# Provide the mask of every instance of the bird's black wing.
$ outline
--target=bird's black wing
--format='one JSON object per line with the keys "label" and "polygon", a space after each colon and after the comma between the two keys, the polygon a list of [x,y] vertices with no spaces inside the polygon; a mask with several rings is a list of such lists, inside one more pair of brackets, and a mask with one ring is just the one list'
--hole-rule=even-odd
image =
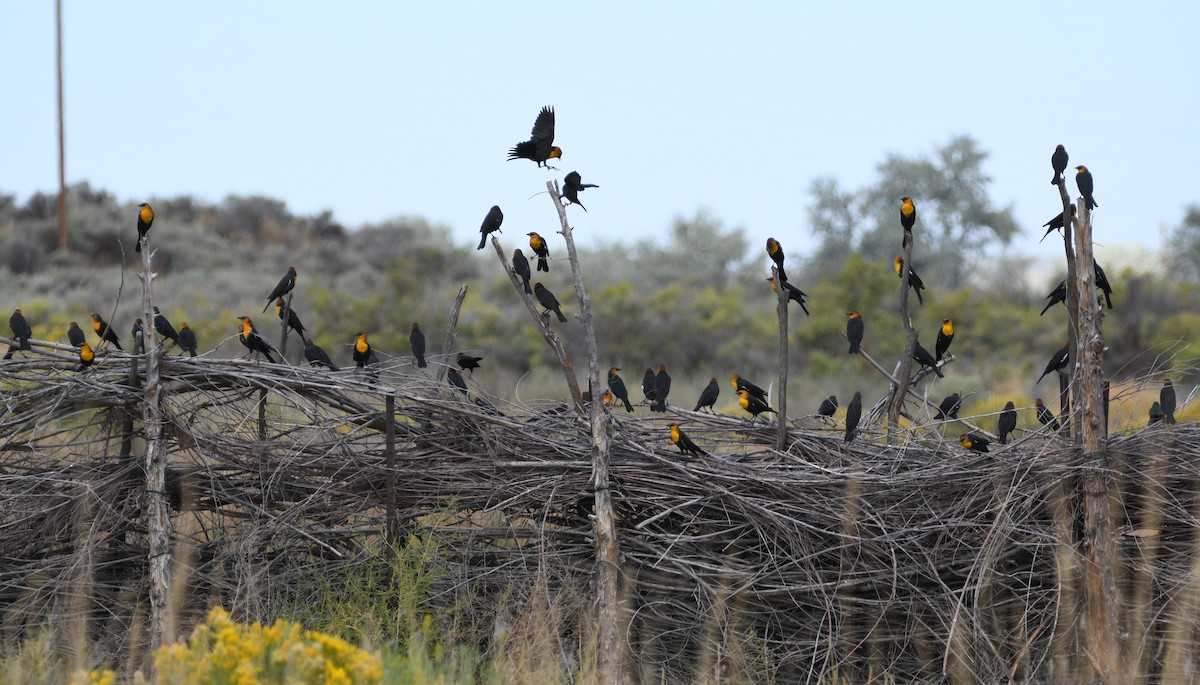
{"label": "bird's black wing", "polygon": [[536,142],[542,144],[549,145],[553,142],[555,125],[555,115],[553,110],[550,106],[546,106],[541,109],[538,115],[531,131],[531,142]]}

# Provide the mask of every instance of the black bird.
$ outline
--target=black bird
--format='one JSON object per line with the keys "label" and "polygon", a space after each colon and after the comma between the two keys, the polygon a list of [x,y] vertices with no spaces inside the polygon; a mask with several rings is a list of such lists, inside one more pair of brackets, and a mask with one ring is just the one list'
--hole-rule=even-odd
{"label": "black bird", "polygon": [[560,304],[557,299],[551,291],[539,282],[534,284],[534,296],[544,309],[543,316],[548,316],[549,312],[554,312],[560,322],[567,322],[567,319],[561,311]]}
{"label": "black bird", "polygon": [[1063,145],[1059,144],[1053,153],[1051,159],[1054,175],[1051,180],[1052,185],[1056,184],[1062,181],[1064,173],[1067,167],[1069,156]]}
{"label": "black bird", "polygon": [[854,439],[857,427],[861,418],[862,406],[861,392],[856,391],[852,399],[847,407],[845,433],[844,442],[850,442]]}
{"label": "black bird", "polygon": [[263,312],[265,313],[271,304],[278,298],[280,298],[295,288],[297,274],[295,268],[289,265],[287,272],[271,292],[267,299],[267,303],[264,307]]}
{"label": "black bird", "polygon": [[[807,294],[785,280],[783,283],[784,288],[787,293],[789,300],[797,302],[801,307],[805,314],[809,315],[806,305],[805,298]],[[772,291],[777,293],[776,282],[774,277],[768,277],[766,280],[770,282]]]}
{"label": "black bird", "polygon": [[522,279],[525,292],[528,294],[532,293],[530,282],[532,275],[528,259],[524,256],[522,250],[518,248],[513,251],[512,264],[515,273]]}
{"label": "black bird", "polygon": [[1035,400],[1036,413],[1038,421],[1043,425],[1050,425],[1051,431],[1058,431],[1061,427],[1058,421],[1050,410],[1046,408],[1041,398]]}
{"label": "black bird", "polygon": [[652,410],[657,396],[655,384],[655,374],[653,369],[648,367],[645,372],[641,383],[645,401],[650,402]]}
{"label": "black bird", "polygon": [[955,392],[943,399],[939,406],[935,416],[936,420],[957,419],[962,404],[960,394]]}
{"label": "black bird", "polygon": [[275,359],[271,355],[271,347],[262,337],[258,335],[254,326],[250,318],[245,316],[238,317],[240,322],[239,331],[239,339],[242,344],[250,350],[251,357],[257,351],[266,358],[268,362],[275,363]]}
{"label": "black bird", "polygon": [[339,369],[332,361],[327,353],[310,339],[304,339],[305,345],[304,352],[305,358],[312,367],[323,366],[333,371],[339,371]]}
{"label": "black bird", "polygon": [[849,342],[849,354],[854,354],[859,353],[864,333],[864,323],[862,318],[857,311],[848,312],[849,318],[846,328],[846,336]]}
{"label": "black bird", "polygon": [[741,390],[738,392],[739,398],[739,405],[752,415],[752,420],[762,413],[779,413],[768,405],[768,403],[746,390]]}
{"label": "black bird", "polygon": [[[299,335],[301,339],[304,339],[305,328],[294,308],[289,307],[288,310],[287,320],[288,326],[292,329]],[[284,302],[283,298],[276,298],[276,304],[277,314],[282,322],[284,319]]]}
{"label": "black bird", "polygon": [[1040,315],[1044,315],[1046,311],[1054,305],[1061,302],[1065,302],[1066,296],[1066,282],[1064,278],[1046,297],[1049,300]]}
{"label": "black bird", "polygon": [[419,326],[419,322],[413,322],[411,327],[410,338],[410,348],[416,360],[418,368],[426,368],[427,364],[425,359],[426,343],[425,337]]}
{"label": "black bird", "polygon": [[780,280],[786,283],[788,279],[784,269],[785,255],[781,244],[772,237],[768,237],[766,244],[766,252],[775,264]]}
{"label": "black bird", "polygon": [[[1040,241],[1041,243],[1048,235],[1054,231],[1063,229],[1065,225],[1064,216],[1062,212],[1061,212],[1042,226],[1048,228]],[[1070,212],[1072,219],[1076,216],[1076,207],[1072,204],[1070,207]]]}
{"label": "black bird", "polygon": [[120,344],[118,336],[109,324],[97,313],[92,313],[93,325],[93,329],[100,338],[102,342],[105,341],[111,342],[119,351],[123,349]]}
{"label": "black bird", "polygon": [[991,443],[985,438],[973,433],[965,433],[960,435],[960,444],[965,448],[975,451],[984,453],[989,452],[988,445]]}
{"label": "black bird", "polygon": [[615,367],[611,367],[608,372],[608,377],[607,384],[612,395],[623,402],[627,412],[633,412],[634,410],[629,398],[627,387],[618,373],[622,369]]}
{"label": "black bird", "polygon": [[1094,261],[1096,281],[1096,285],[1104,294],[1108,310],[1113,308],[1111,297],[1113,290],[1111,285],[1104,271],[1098,263]]}
{"label": "black bird", "polygon": [[146,203],[140,203],[139,208],[137,227],[138,231],[138,240],[135,246],[135,252],[141,253],[141,244],[151,227],[154,217],[154,213],[150,205]]}
{"label": "black bird", "polygon": [[164,338],[172,340],[175,344],[179,345],[179,335],[167,318],[161,313],[156,305],[153,309],[154,314],[153,323],[155,331]]}
{"label": "black bird", "polygon": [[1048,363],[1042,375],[1037,382],[1038,384],[1048,374],[1065,369],[1069,361],[1069,343],[1058,350],[1054,354]]}
{"label": "black bird", "polygon": [[549,272],[548,259],[548,246],[545,240],[536,232],[531,232],[527,234],[530,238],[529,243],[530,247],[538,258],[536,270],[541,271]]}
{"label": "black bird", "polygon": [[71,345],[75,347],[81,347],[86,341],[86,337],[83,331],[79,327],[76,322],[70,322],[68,332],[68,339]]}
{"label": "black bird", "polygon": [[715,413],[714,406],[719,396],[719,385],[716,378],[712,378],[708,384],[701,393],[693,410],[698,412],[703,407],[708,407],[711,412]]}
{"label": "black bird", "polygon": [[1095,202],[1093,195],[1094,184],[1092,175],[1084,165],[1075,167],[1077,174],[1076,178],[1078,190],[1086,202],[1089,210],[1096,208],[1099,204]]}
{"label": "black bird", "polygon": [[576,204],[587,211],[578,198],[578,194],[587,188],[595,188],[599,186],[595,184],[586,184],[582,183],[580,175],[576,170],[568,173],[564,179],[563,189],[563,193],[559,198],[564,197],[571,203]]}
{"label": "black bird", "polygon": [[490,209],[484,219],[480,228],[481,238],[477,250],[482,250],[485,245],[487,237],[490,233],[499,231],[504,217],[499,205],[494,205]]}
{"label": "black bird", "polygon": [[706,453],[700,448],[679,428],[678,424],[672,423],[669,428],[672,441],[679,447],[681,453],[686,454],[705,455]]}
{"label": "black bird", "polygon": [[473,370],[480,367],[479,362],[484,358],[480,356],[474,356],[468,355],[462,352],[459,352],[456,357],[456,362],[462,370],[469,370],[473,377]]}
{"label": "black bird", "polygon": [[468,395],[468,388],[464,378],[461,375],[458,370],[451,368],[447,370],[447,379],[450,384],[460,390],[465,396]]}
{"label": "black bird", "polygon": [[935,346],[935,356],[936,360],[940,361],[948,350],[952,342],[955,333],[952,320],[948,319],[944,319],[939,330]]}
{"label": "black bird", "polygon": [[[911,289],[916,293],[919,303],[923,305],[923,299],[922,292],[925,288],[923,281],[910,266],[908,270],[908,281]],[[902,273],[904,269],[904,260],[902,256],[896,256],[894,263],[894,269],[899,277],[903,277]]]}
{"label": "black bird", "polygon": [[135,351],[141,350],[145,350],[144,329],[143,319],[138,318],[133,325],[131,331]]}
{"label": "black bird", "polygon": [[928,367],[940,378],[945,378],[939,367],[937,361],[930,352],[918,342],[914,346],[913,359],[918,362],[921,366]]}
{"label": "black bird", "polygon": [[1010,401],[1006,404],[998,419],[998,426],[997,431],[999,444],[1007,444],[1007,436],[1014,432],[1017,424],[1017,415],[1014,402]]}
{"label": "black bird", "polygon": [[669,394],[671,383],[671,378],[667,371],[665,364],[660,364],[655,379],[655,402],[651,407],[652,411],[666,412],[666,400]]}
{"label": "black bird", "polygon": [[1165,379],[1162,389],[1160,391],[1160,406],[1163,411],[1165,423],[1174,425],[1176,421],[1174,414],[1177,406],[1176,394],[1170,379]]}
{"label": "black bird", "polygon": [[839,405],[836,395],[831,395],[823,400],[820,405],[818,411],[818,416],[829,417],[833,417]]}
{"label": "black bird", "polygon": [[1148,425],[1152,425],[1163,421],[1165,414],[1159,402],[1155,401],[1151,406],[1148,413]]}
{"label": "black bird", "polygon": [[751,396],[755,397],[765,403],[767,400],[768,393],[762,388],[740,376],[737,372],[732,374],[731,380],[736,393],[744,390],[749,392]]}
{"label": "black bird", "polygon": [[510,150],[507,158],[509,161],[522,158],[537,162],[538,167],[544,166],[549,169],[555,169],[547,163],[549,159],[561,158],[562,154],[561,148],[554,146],[553,142],[555,133],[555,113],[551,107],[546,106],[541,109],[536,119],[531,132],[530,140],[519,143]]}
{"label": "black bird", "polygon": [[9,322],[11,331],[13,335],[13,341],[3,359],[11,359],[15,350],[31,351],[31,347],[30,340],[32,336],[32,331],[19,308],[14,310]]}
{"label": "black bird", "polygon": [[191,357],[197,356],[197,338],[187,322],[181,322],[178,341],[181,349],[189,353]]}
{"label": "black bird", "polygon": [[356,335],[356,341],[352,349],[352,358],[356,365],[356,369],[360,369],[364,368],[369,364],[377,363],[373,350],[367,339],[365,332],[360,331]]}

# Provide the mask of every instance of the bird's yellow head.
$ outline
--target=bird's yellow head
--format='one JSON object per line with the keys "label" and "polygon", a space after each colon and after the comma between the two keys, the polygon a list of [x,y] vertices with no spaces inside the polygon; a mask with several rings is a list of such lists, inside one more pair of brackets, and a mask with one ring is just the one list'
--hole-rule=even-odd
{"label": "bird's yellow head", "polygon": [[154,217],[154,213],[151,207],[148,203],[142,203],[138,205],[139,207],[139,219],[145,223],[150,223]]}
{"label": "bird's yellow head", "polygon": [[1036,400],[1035,398],[1035,407],[1042,407],[1044,406],[1043,402],[1041,398],[1037,398]]}
{"label": "bird's yellow head", "polygon": [[563,152],[560,147],[554,146],[549,154],[549,158],[553,159],[557,159],[562,157]]}
{"label": "bird's yellow head", "polygon": [[360,331],[357,335],[355,346],[356,350],[361,353],[365,353],[369,348],[369,345],[365,333]]}
{"label": "bird's yellow head", "polygon": [[778,252],[780,248],[780,244],[773,238],[769,237],[766,242],[766,250],[768,254],[773,255]]}
{"label": "bird's yellow head", "polygon": [[775,279],[772,275],[766,279],[770,284],[773,292],[777,292],[777,287]]}
{"label": "bird's yellow head", "polygon": [[611,391],[606,390],[602,397],[603,405],[606,407],[611,407],[613,403],[613,396]]}
{"label": "bird's yellow head", "polygon": [[610,379],[618,373],[621,369],[617,367],[611,367],[608,372],[608,376]]}
{"label": "bird's yellow head", "polygon": [[665,364],[660,364],[658,367],[658,372],[660,373],[664,373],[668,370]]}
{"label": "bird's yellow head", "polygon": [[678,424],[672,423],[669,427],[672,441],[678,443],[680,440],[680,430]]}
{"label": "bird's yellow head", "polygon": [[241,324],[241,329],[242,333],[249,333],[254,331],[254,327],[250,318],[245,316],[238,317]]}
{"label": "bird's yellow head", "polygon": [[748,407],[749,403],[749,392],[745,389],[736,391],[739,396],[739,404],[744,408]]}
{"label": "bird's yellow head", "polygon": [[847,313],[850,319],[860,318],[860,314],[856,311],[851,311]]}
{"label": "bird's yellow head", "polygon": [[1089,172],[1088,171],[1088,169],[1084,166],[1080,165],[1080,166],[1075,167],[1077,174],[1081,174]]}
{"label": "bird's yellow head", "polygon": [[901,198],[902,202],[901,211],[906,214],[910,214],[915,210],[915,206],[912,199],[907,196]]}
{"label": "bird's yellow head", "polygon": [[954,329],[952,320],[948,319],[944,319],[942,323],[941,330],[942,333],[947,336],[954,336]]}
{"label": "bird's yellow head", "polygon": [[894,260],[894,269],[897,274],[900,274],[903,268],[904,261],[902,256],[896,256]]}
{"label": "bird's yellow head", "polygon": [[973,444],[968,434],[960,434],[960,444],[965,448],[970,449]]}

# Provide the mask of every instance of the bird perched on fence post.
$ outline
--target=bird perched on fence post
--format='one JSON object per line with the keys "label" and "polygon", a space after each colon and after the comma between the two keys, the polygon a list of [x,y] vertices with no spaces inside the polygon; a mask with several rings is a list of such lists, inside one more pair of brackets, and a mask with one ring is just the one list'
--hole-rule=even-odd
{"label": "bird perched on fence post", "polygon": [[856,391],[847,407],[844,442],[852,442],[856,434],[856,431],[861,418],[862,406],[861,392]]}
{"label": "bird perched on fence post", "polygon": [[197,356],[197,340],[195,334],[190,328],[188,322],[181,322],[178,335],[179,345],[181,349],[189,353],[191,357]]}
{"label": "bird perched on fence post", "polygon": [[[782,285],[787,292],[789,301],[797,301],[806,315],[809,315],[804,298],[808,295],[790,283],[784,280]],[[765,280],[769,281],[773,292],[777,294],[776,280],[772,275]]]}
{"label": "bird perched on fence post", "polygon": [[619,374],[620,368],[616,367],[612,367],[608,371],[607,385],[612,394],[618,399],[622,401],[627,412],[633,412],[634,410],[630,401],[627,388]]}
{"label": "bird perched on fence post", "polygon": [[541,271],[549,272],[548,259],[548,247],[546,241],[536,232],[531,232],[527,234],[530,238],[529,243],[530,247],[538,258],[536,270]]}
{"label": "bird perched on fence post", "polygon": [[582,183],[581,176],[577,171],[571,171],[564,177],[563,192],[559,199],[565,197],[569,203],[578,205],[586,211],[587,211],[578,198],[578,194],[588,188],[596,188],[600,186],[593,184],[586,184]]}
{"label": "bird perched on fence post", "polygon": [[239,339],[242,344],[250,350],[251,357],[257,351],[266,358],[268,362],[274,363],[275,361],[271,354],[271,347],[262,337],[258,335],[254,326],[250,318],[246,316],[240,316]]}
{"label": "bird perched on fence post", "polygon": [[514,250],[512,258],[512,266],[514,271],[522,280],[525,293],[530,294],[532,293],[530,282],[532,275],[528,259],[523,254],[522,250],[518,248]]}
{"label": "bird perched on fence post", "polygon": [[784,282],[788,281],[786,273],[784,269],[785,254],[780,243],[772,237],[768,237],[766,243],[766,251],[776,266],[780,280]]}
{"label": "bird perched on fence post", "polygon": [[655,398],[655,402],[651,407],[652,411],[666,412],[666,402],[671,386],[672,379],[668,373],[667,368],[665,364],[660,364],[654,378]]}
{"label": "bird perched on fence post", "polygon": [[1043,373],[1039,378],[1037,384],[1048,374],[1065,369],[1069,361],[1069,343],[1065,343],[1062,347],[1053,354]]}
{"label": "bird perched on fence post", "polygon": [[997,430],[998,439],[1000,444],[1007,444],[1007,436],[1011,434],[1015,431],[1017,422],[1017,415],[1014,402],[1008,401],[1000,414],[998,419]]}
{"label": "bird perched on fence post", "polygon": [[148,234],[155,216],[151,206],[147,203],[142,203],[138,205],[139,209],[137,223],[138,237],[134,252],[141,253],[141,245],[143,241]]}
{"label": "bird perched on fence post", "polygon": [[707,453],[697,446],[679,427],[677,423],[672,423],[669,428],[672,441],[679,447],[681,453],[686,454],[705,455]]}
{"label": "bird perched on fence post", "polygon": [[410,349],[414,356],[418,368],[426,368],[427,364],[425,359],[426,343],[425,337],[419,326],[419,322],[413,322],[411,326],[410,337]]}
{"label": "bird perched on fence post", "polygon": [[[919,303],[923,305],[923,299],[922,292],[925,288],[923,281],[910,266],[908,270],[908,281],[911,288],[917,295]],[[898,276],[903,278],[902,272],[904,268],[904,260],[902,256],[896,256],[894,262],[894,269]]]}
{"label": "bird perched on fence post", "polygon": [[133,339],[133,350],[135,354],[139,354],[145,351],[145,338],[144,323],[141,318],[137,318],[131,329],[131,335]]}
{"label": "bird perched on fence post", "polygon": [[1051,184],[1055,185],[1063,181],[1063,175],[1067,167],[1069,156],[1063,145],[1060,143],[1052,154],[1051,160],[1054,173]]}
{"label": "bird perched on fence post", "polygon": [[900,220],[903,228],[902,247],[903,249],[913,242],[912,229],[915,223],[916,215],[915,205],[912,199],[908,195],[901,198],[902,203],[900,209]]}
{"label": "bird perched on fence post", "polygon": [[265,313],[271,304],[278,298],[280,298],[294,289],[297,276],[297,272],[293,266],[289,266],[287,272],[271,292],[267,299],[267,303],[264,307],[263,312]]}
{"label": "bird perched on fence post", "polygon": [[552,292],[538,281],[534,286],[534,295],[537,300],[545,310],[542,315],[547,317],[550,312],[555,313],[560,322],[567,322],[567,319],[561,311],[560,304]]}
{"label": "bird perched on fence post", "polygon": [[1076,178],[1077,186],[1081,196],[1085,199],[1086,205],[1089,210],[1096,208],[1099,205],[1095,201],[1093,196],[1094,184],[1092,173],[1083,165],[1075,167],[1077,174]]}
{"label": "bird perched on fence post", "polygon": [[1166,424],[1176,424],[1175,414],[1177,403],[1176,394],[1170,379],[1165,379],[1162,387],[1160,391],[1160,405],[1164,415],[1163,419]]}
{"label": "bird perched on fence post", "polygon": [[710,413],[715,413],[714,406],[719,396],[719,385],[715,376],[702,391],[693,410],[699,412],[702,408],[707,407]]}
{"label": "bird perched on fence post", "polygon": [[939,330],[935,346],[935,359],[940,362],[951,344],[955,335],[953,323],[951,319],[944,319]]}
{"label": "bird perched on fence post", "polygon": [[93,329],[100,338],[102,342],[107,341],[113,344],[119,350],[123,350],[119,342],[119,337],[107,322],[97,313],[92,313]]}
{"label": "bird perched on fence post", "polygon": [[498,205],[495,205],[490,208],[483,221],[480,229],[481,237],[477,250],[482,250],[485,245],[487,237],[491,233],[499,231],[504,218],[503,213]]}
{"label": "bird perched on fence post", "polygon": [[548,159],[557,159],[562,157],[562,149],[553,145],[555,133],[555,112],[550,106],[544,106],[536,117],[529,140],[519,143],[510,149],[507,159],[510,161],[522,158],[537,162],[538,167],[545,167],[549,169],[556,169],[548,164]]}

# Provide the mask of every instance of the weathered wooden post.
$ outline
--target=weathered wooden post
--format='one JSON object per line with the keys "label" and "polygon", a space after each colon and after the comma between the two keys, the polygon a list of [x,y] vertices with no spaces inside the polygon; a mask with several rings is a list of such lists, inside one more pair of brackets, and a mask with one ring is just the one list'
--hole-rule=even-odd
{"label": "weathered wooden post", "polygon": [[780,451],[786,451],[788,447],[787,432],[787,394],[788,364],[789,294],[777,268],[772,267],[772,276],[775,280],[777,300],[777,313],[779,324],[779,350],[778,369],[779,383],[775,401],[777,410],[778,430],[776,445],[776,449]]}
{"label": "weathered wooden post", "polygon": [[902,241],[904,262],[900,270],[899,311],[906,335],[906,339],[896,375],[896,384],[893,388],[888,408],[888,427],[887,440],[888,444],[894,444],[899,435],[901,410],[911,381],[913,357],[919,331],[913,327],[909,312],[907,299],[910,288],[908,272],[912,267],[912,255],[915,238],[912,233],[906,230]]}

